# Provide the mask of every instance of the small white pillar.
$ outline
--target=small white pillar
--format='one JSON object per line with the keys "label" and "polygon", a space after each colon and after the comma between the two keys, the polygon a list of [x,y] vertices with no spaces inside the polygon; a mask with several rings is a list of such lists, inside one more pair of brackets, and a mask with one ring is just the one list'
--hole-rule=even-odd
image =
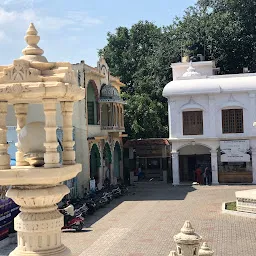
{"label": "small white pillar", "polygon": [[74,146],[75,142],[73,140],[73,129],[72,120],[73,112],[74,102],[68,101],[64,102],[61,102],[61,108],[63,119],[63,143],[62,141],[63,147],[63,164],[66,165],[71,165],[75,164],[75,155]]}
{"label": "small white pillar", "polygon": [[57,151],[58,144],[57,139],[56,128],[57,130],[56,119],[56,106],[57,100],[55,99],[44,99],[43,102],[45,118],[45,123],[46,141],[44,144],[46,151],[44,155],[44,163],[45,161],[44,167],[47,168],[51,168],[60,167],[59,160],[59,154]]}
{"label": "small white pillar", "polygon": [[212,184],[217,185],[219,184],[218,177],[218,163],[217,154],[217,150],[211,150],[211,161],[212,177]]}
{"label": "small white pillar", "polygon": [[252,148],[251,150],[252,158],[252,172],[253,182],[251,183],[256,184],[256,148]]}
{"label": "small white pillar", "polygon": [[179,152],[175,151],[173,152],[172,153],[172,167],[173,181],[173,185],[179,185],[180,183],[179,165]]}
{"label": "small white pillar", "polygon": [[4,101],[1,101],[0,104],[0,170],[9,169],[10,169],[10,157],[8,153],[7,133],[6,120],[7,113],[7,109],[8,103]]}
{"label": "small white pillar", "polygon": [[[17,137],[19,134],[21,129],[25,126],[27,121],[28,105],[27,103],[17,103],[19,104],[14,104],[14,108],[15,114],[17,121],[17,129],[16,127]],[[16,143],[17,150],[16,155],[16,166],[28,166],[29,164],[28,162],[24,160],[24,152],[21,151],[18,146],[18,143]]]}

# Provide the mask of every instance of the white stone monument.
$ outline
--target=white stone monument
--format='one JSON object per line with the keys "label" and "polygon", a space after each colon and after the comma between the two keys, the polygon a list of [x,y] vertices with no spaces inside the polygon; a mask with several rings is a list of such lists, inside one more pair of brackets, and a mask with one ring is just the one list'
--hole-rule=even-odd
{"label": "white stone monument", "polygon": [[171,251],[169,255],[170,256],[213,256],[214,253],[210,248],[206,242],[203,243],[201,247],[200,246],[201,240],[202,242],[202,237],[196,233],[190,222],[191,221],[186,220],[182,228],[180,233],[174,236],[174,240],[176,244],[176,251]]}
{"label": "white stone monument", "polygon": [[[9,255],[18,256],[34,255],[38,256],[71,255],[71,251],[61,243],[61,229],[63,225],[63,216],[58,212],[56,204],[70,191],[62,182],[76,176],[81,170],[81,164],[76,164],[75,160],[74,143],[72,135],[72,118],[74,102],[83,99],[86,91],[78,86],[71,64],[66,62],[48,62],[46,58],[42,55],[44,51],[37,46],[40,39],[33,24],[30,24],[25,37],[28,46],[22,51],[24,55],[19,59],[14,60],[13,64],[8,66],[0,66],[0,185],[13,185],[8,191],[7,196],[13,199],[20,207],[21,212],[15,219],[15,227],[18,238],[18,247]],[[10,168],[10,158],[7,152],[8,146],[6,138],[6,127],[7,105],[12,104],[14,108],[17,120],[17,134],[25,125],[29,103],[43,104],[45,119],[45,140],[44,144],[45,150],[43,157],[44,166],[36,167],[29,164],[24,158],[23,147],[19,147],[16,156],[16,166]],[[59,162],[59,154],[57,150],[58,143],[56,133],[56,104],[60,104],[63,117],[63,166]]]}

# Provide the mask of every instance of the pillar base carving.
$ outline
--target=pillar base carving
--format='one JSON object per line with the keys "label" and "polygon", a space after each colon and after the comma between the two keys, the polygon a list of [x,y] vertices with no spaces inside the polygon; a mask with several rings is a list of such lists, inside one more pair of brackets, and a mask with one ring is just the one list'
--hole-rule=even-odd
{"label": "pillar base carving", "polygon": [[57,249],[43,251],[31,252],[32,251],[28,252],[22,251],[17,248],[8,255],[11,256],[72,256],[70,249],[69,249],[63,245]]}
{"label": "pillar base carving", "polygon": [[65,195],[69,193],[69,189],[64,185],[53,185],[37,186],[14,186],[7,192],[7,196],[13,199],[15,203],[21,206],[21,213],[15,218],[14,225],[17,235],[18,247],[9,255],[14,256],[47,256],[51,255],[66,256],[72,256],[71,252],[61,242],[61,229],[64,225],[63,216],[57,209],[56,203],[58,203],[63,197]]}

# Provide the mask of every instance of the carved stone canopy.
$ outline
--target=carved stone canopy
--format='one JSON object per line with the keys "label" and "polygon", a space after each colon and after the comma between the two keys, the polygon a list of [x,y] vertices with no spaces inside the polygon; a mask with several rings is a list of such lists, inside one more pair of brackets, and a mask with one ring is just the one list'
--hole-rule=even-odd
{"label": "carved stone canopy", "polygon": [[75,101],[83,99],[85,96],[85,89],[81,88],[78,86],[75,74],[70,63],[66,62],[48,62],[46,58],[42,56],[43,52],[37,45],[40,39],[33,24],[31,23],[26,35],[25,38],[28,45],[23,51],[24,56],[19,59],[14,60],[12,65],[6,66],[0,66],[0,101],[7,101],[11,103],[41,103],[44,98],[55,98],[59,101]]}

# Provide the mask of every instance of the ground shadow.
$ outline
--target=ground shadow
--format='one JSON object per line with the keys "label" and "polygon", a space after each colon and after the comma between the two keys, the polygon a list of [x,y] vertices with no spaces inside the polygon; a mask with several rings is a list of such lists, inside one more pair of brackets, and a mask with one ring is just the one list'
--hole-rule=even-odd
{"label": "ground shadow", "polygon": [[197,189],[191,185],[183,186],[173,186],[170,184],[160,183],[162,182],[156,183],[152,183],[148,182],[146,183],[137,183],[133,186],[129,186],[129,193],[126,195],[119,198],[114,199],[111,203],[102,208],[98,210],[92,215],[88,215],[85,219],[85,228],[89,228],[95,223],[121,204],[126,201],[157,201],[161,200],[165,201],[172,200],[184,200],[188,193],[192,192]]}

